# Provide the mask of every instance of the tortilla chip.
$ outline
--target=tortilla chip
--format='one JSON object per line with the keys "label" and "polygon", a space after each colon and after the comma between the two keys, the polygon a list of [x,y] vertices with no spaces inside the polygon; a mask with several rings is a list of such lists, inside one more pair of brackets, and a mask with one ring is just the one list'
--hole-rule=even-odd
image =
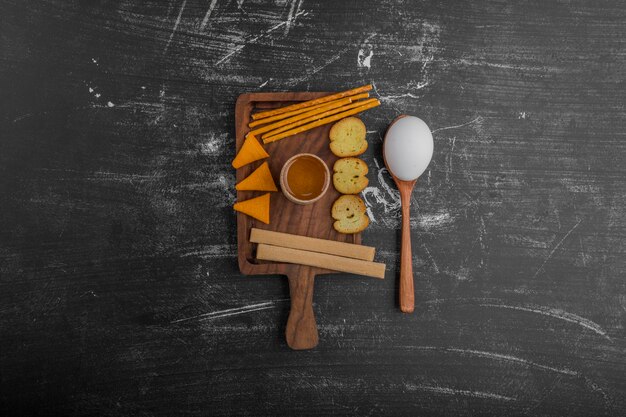
{"label": "tortilla chip", "polygon": [[247,135],[245,140],[241,148],[232,163],[232,166],[236,169],[255,161],[261,159],[269,157],[269,155],[258,141],[254,135]]}
{"label": "tortilla chip", "polygon": [[278,191],[270,171],[268,162],[266,161],[248,176],[236,185],[236,190],[269,191]]}
{"label": "tortilla chip", "polygon": [[270,223],[270,193],[263,194],[264,195],[243,201],[235,203],[233,207],[235,210],[248,215],[263,222],[263,223],[268,224]]}

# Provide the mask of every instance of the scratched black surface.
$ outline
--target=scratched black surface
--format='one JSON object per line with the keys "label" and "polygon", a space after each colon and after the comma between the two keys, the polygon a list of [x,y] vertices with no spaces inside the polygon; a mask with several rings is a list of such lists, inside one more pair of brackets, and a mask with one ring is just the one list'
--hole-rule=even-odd
{"label": "scratched black surface", "polygon": [[[625,157],[626,5],[619,1],[425,2],[203,1],[5,1],[0,2],[0,195],[0,401],[3,415],[365,415],[530,415],[545,416],[624,415],[626,410]],[[336,91],[374,81],[382,106],[362,116],[368,127],[370,183],[365,195],[373,222],[363,241],[378,248],[377,259],[389,264],[385,282],[347,275],[318,277],[314,302],[321,342],[313,352],[290,352],[282,337],[289,307],[286,278],[242,276],[237,269],[233,184],[234,102],[241,92],[288,90]],[[398,197],[381,161],[381,138],[388,123],[401,112],[421,116],[434,130],[435,152],[431,168],[417,184],[412,210],[416,313],[403,316],[397,309]]]}

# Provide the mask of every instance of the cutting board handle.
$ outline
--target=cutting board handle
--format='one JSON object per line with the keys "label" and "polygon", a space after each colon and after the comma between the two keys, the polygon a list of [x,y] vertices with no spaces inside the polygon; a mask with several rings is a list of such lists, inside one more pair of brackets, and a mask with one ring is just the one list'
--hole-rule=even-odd
{"label": "cutting board handle", "polygon": [[293,268],[288,275],[291,302],[291,306],[285,334],[287,343],[291,349],[298,350],[313,349],[318,343],[318,332],[312,306],[315,273],[311,267],[303,266],[299,266]]}

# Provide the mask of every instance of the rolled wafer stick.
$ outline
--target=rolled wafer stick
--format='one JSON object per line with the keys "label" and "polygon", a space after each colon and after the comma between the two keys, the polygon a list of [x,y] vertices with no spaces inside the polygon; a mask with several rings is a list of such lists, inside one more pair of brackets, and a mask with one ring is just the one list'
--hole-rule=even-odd
{"label": "rolled wafer stick", "polygon": [[[324,103],[289,112],[287,112],[274,116],[268,117],[249,123],[247,127],[253,128],[253,127],[265,124],[297,115],[306,112],[312,111],[331,104],[343,99],[339,99]],[[353,102],[360,99],[369,97],[369,93],[363,93],[348,97],[353,101]]]}
{"label": "rolled wafer stick", "polygon": [[308,111],[299,115],[294,116],[287,119],[284,119],[274,123],[254,129],[250,133],[256,136],[259,136],[259,134],[270,131],[276,128],[284,126],[305,118],[318,114],[323,113],[328,110],[341,107],[352,102],[352,99],[348,97],[327,104],[314,110]]}
{"label": "rolled wafer stick", "polygon": [[326,111],[322,113],[318,113],[314,115],[307,118],[301,119],[289,124],[270,131],[266,133],[261,136],[262,138],[266,138],[277,135],[277,134],[294,128],[301,125],[318,120],[322,118],[358,107],[362,106],[366,104],[375,102],[377,100],[373,98],[367,100],[357,101],[344,106]]}
{"label": "rolled wafer stick", "polygon": [[323,253],[309,251],[276,246],[264,244],[258,244],[256,254],[256,259],[263,260],[299,264],[329,269],[332,270],[368,276],[380,279],[384,279],[385,275],[385,264]]}
{"label": "rolled wafer stick", "polygon": [[372,85],[366,85],[361,87],[356,88],[342,92],[333,94],[316,99],[307,101],[276,109],[264,111],[254,114],[251,116],[253,120],[256,120],[275,115],[323,103],[368,91],[372,90]]}
{"label": "rolled wafer stick", "polygon": [[373,261],[375,253],[375,248],[358,244],[343,242],[338,241],[285,233],[262,229],[252,228],[250,234],[250,242],[255,243],[261,243],[276,246],[330,254],[340,256],[369,261]]}
{"label": "rolled wafer stick", "polygon": [[267,138],[263,139],[264,144],[270,143],[284,138],[290,136],[307,131],[316,127],[324,125],[361,112],[380,105],[380,101],[374,99],[374,102],[354,108],[350,110],[339,113],[299,127],[289,130]]}

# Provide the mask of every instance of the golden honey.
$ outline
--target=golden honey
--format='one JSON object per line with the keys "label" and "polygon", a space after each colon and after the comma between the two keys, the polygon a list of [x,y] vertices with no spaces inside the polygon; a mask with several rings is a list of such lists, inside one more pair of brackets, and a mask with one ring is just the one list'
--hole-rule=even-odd
{"label": "golden honey", "polygon": [[297,199],[302,200],[310,200],[315,198],[323,192],[326,179],[326,170],[322,162],[311,156],[303,155],[296,158],[289,167],[286,176],[288,189],[291,195]]}

